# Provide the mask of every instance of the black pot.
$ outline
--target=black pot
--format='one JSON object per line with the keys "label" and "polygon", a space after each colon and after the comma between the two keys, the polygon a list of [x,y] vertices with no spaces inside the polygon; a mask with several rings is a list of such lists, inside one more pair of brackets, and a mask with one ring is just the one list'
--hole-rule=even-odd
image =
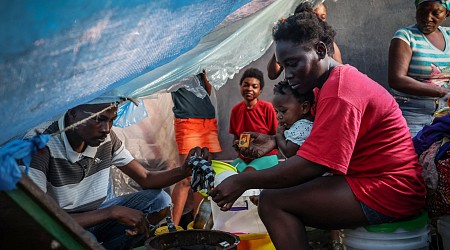
{"label": "black pot", "polygon": [[159,235],[146,241],[145,245],[147,250],[236,250],[240,240],[238,236],[226,232],[214,230],[201,230],[193,229],[195,230],[178,231]]}

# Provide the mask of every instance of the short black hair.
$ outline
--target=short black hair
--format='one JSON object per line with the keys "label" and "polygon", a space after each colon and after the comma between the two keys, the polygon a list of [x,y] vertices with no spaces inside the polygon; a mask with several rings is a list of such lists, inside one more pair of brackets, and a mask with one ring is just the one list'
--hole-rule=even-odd
{"label": "short black hair", "polygon": [[272,33],[274,41],[289,41],[298,44],[303,44],[307,48],[312,48],[321,40],[326,46],[328,55],[330,56],[334,54],[334,38],[336,33],[328,23],[323,21],[314,14],[312,4],[308,2],[303,2],[296,7],[295,14],[282,21],[278,22],[275,26]]}
{"label": "short black hair", "polygon": [[256,68],[248,68],[243,74],[240,80],[240,83],[238,84],[242,85],[243,80],[246,78],[255,78],[259,80],[260,84],[261,91],[264,87],[264,79],[263,72]]}
{"label": "short black hair", "polygon": [[274,95],[278,93],[279,94],[283,95],[287,94],[288,89],[294,96],[299,103],[303,103],[305,101],[309,102],[311,107],[313,105],[315,98],[315,96],[313,90],[311,90],[303,94],[301,94],[294,90],[287,80],[284,80],[274,85]]}

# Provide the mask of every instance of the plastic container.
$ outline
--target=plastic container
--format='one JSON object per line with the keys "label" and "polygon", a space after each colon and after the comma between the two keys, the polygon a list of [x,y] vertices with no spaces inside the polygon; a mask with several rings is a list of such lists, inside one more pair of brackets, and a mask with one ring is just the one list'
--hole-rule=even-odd
{"label": "plastic container", "polygon": [[230,171],[237,172],[237,169],[233,166],[227,163],[221,161],[213,160],[212,161],[212,167],[216,174],[217,175],[223,172],[224,171]]}
{"label": "plastic container", "polygon": [[[222,173],[226,171],[229,172],[233,173],[237,173],[237,169],[231,165],[222,161],[212,160],[212,164],[211,165],[215,173],[215,179]],[[199,193],[204,197],[208,197],[208,195],[202,190],[200,190]]]}
{"label": "plastic container", "polygon": [[[259,195],[259,190],[247,190],[244,194],[235,201],[231,209],[225,212],[220,210],[220,207],[215,202],[211,202],[211,207],[213,219],[213,229],[234,233],[234,232],[251,233],[266,234],[267,231],[258,214],[257,207],[250,201],[249,196],[255,195]],[[228,164],[222,163],[214,165],[213,162],[213,167],[215,171],[218,166],[220,170],[216,172],[215,181],[215,186],[219,185],[222,181],[231,176],[238,174],[235,169],[235,168]]]}
{"label": "plastic container", "polygon": [[237,247],[237,250],[257,250],[255,249],[262,250],[276,250],[276,249],[271,240],[268,234],[236,234],[240,239],[240,243]]}
{"label": "plastic container", "polygon": [[378,250],[427,250],[429,245],[430,240],[428,222],[428,217],[425,211],[422,214],[413,219],[401,222],[387,223],[353,229],[345,229],[341,231],[341,236],[343,240],[343,244],[347,250],[361,250],[365,249]]}

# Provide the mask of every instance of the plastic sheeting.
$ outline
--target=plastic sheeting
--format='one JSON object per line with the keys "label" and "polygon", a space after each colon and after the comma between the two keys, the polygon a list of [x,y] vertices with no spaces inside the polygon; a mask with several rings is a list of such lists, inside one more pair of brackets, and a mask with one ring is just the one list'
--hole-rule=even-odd
{"label": "plastic sheeting", "polygon": [[0,29],[3,33],[0,37],[0,107],[0,131],[0,144],[46,120],[53,118],[71,107],[88,102],[103,94],[120,86],[139,76],[171,61],[195,46],[202,37],[213,29],[228,15],[249,1],[247,0],[220,0],[216,1],[196,0],[187,1],[179,0],[150,1],[144,0],[89,1],[85,0],[55,1],[32,0],[19,0],[15,1],[1,1],[0,6]]}
{"label": "plastic sheeting", "polygon": [[150,94],[168,88],[177,82],[177,84],[183,84],[196,74],[206,69],[207,77],[210,82],[217,90],[225,84],[228,79],[233,77],[239,70],[259,58],[265,53],[272,43],[271,29],[279,18],[285,17],[291,13],[299,1],[287,0],[279,0],[277,1],[255,1],[248,4],[234,13],[214,30],[208,34],[204,36],[196,47],[171,62],[143,75],[134,79],[129,83],[118,88],[110,95],[113,96],[119,93],[125,96],[133,96]]}
{"label": "plastic sheeting", "polygon": [[[121,128],[113,127],[114,131],[122,141],[127,149],[128,149],[135,159],[148,169],[155,170],[159,170],[170,169],[178,166],[178,153],[175,139],[173,123],[174,116],[172,110],[173,105],[171,95],[167,93],[165,94],[155,94],[150,98],[143,99],[149,117],[136,124],[125,128]],[[114,195],[118,196],[130,193],[141,189],[138,184],[134,182],[131,178],[124,174],[117,168],[112,168],[112,186]]]}
{"label": "plastic sheeting", "polygon": [[3,33],[0,39],[0,94],[0,118],[0,144],[25,132],[40,123],[58,116],[67,109],[83,103],[111,101],[123,97],[143,97],[168,88],[176,82],[181,84],[203,69],[207,69],[209,82],[217,89],[224,85],[228,78],[232,78],[236,72],[265,53],[272,41],[271,30],[276,20],[289,14],[298,2],[293,0],[255,0],[239,9],[222,22],[225,17],[249,0],[193,1],[170,0],[160,1],[128,0],[118,1],[88,1],[84,0],[66,1],[19,0],[0,4],[0,27]]}

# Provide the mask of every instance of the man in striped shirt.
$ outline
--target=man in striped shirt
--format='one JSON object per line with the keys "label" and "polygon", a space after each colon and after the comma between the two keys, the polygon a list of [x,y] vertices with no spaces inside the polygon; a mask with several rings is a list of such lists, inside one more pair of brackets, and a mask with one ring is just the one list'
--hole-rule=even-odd
{"label": "man in striped shirt", "polygon": [[[97,104],[81,105],[69,110],[58,120],[43,128],[36,128],[39,133],[54,133],[78,122],[94,114],[99,114],[73,128],[51,138],[43,152],[36,153],[33,157],[29,173],[30,178],[45,192],[50,196],[83,227],[88,229],[106,249],[112,248],[133,247],[140,237],[129,237],[131,236],[144,235],[149,232],[149,224],[156,224],[168,214],[168,208],[171,202],[170,196],[161,189],[169,186],[191,175],[191,168],[186,161],[181,167],[162,171],[149,171],[136,161],[111,129],[113,122],[117,115],[117,106],[108,104]],[[110,169],[112,165],[116,166],[140,185],[144,190],[105,201],[107,195]],[[198,147],[190,150],[189,155],[196,154],[210,160],[210,155],[206,147],[202,149]]]}

